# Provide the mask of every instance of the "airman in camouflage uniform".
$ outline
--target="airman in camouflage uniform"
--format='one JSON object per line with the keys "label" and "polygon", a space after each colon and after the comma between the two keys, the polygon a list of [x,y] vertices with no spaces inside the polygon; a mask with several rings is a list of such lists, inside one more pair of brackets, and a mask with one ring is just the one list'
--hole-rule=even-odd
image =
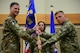
{"label": "airman in camouflage uniform", "polygon": [[[76,28],[75,28],[74,24],[72,24],[67,18],[66,20],[66,16],[65,16],[63,11],[59,11],[55,13],[55,16],[58,22],[58,23],[62,25],[60,29],[53,35],[52,36],[47,42],[42,45],[44,47],[46,47],[47,44],[53,44],[55,42],[59,41],[60,43],[61,53],[80,53],[80,49],[78,45],[77,34]],[[50,35],[43,34],[47,37]]]}
{"label": "airman in camouflage uniform", "polygon": [[[53,49],[54,51],[53,47],[54,49],[53,45],[46,45],[46,47],[43,47],[41,51],[41,53],[53,53]],[[30,52],[33,53],[38,53],[39,51],[36,44],[35,45],[33,41],[31,44],[30,42]],[[38,24],[40,29],[42,33],[46,33],[45,30],[45,26],[44,22],[40,21]],[[48,39],[52,36],[49,36],[44,38],[40,37],[40,39],[42,44],[46,42],[46,39]],[[38,34],[34,34],[32,35],[33,39],[35,39],[37,42],[38,38]],[[43,36],[42,34],[41,36]],[[49,35],[50,35],[50,34],[49,33]]]}
{"label": "airman in camouflage uniform", "polygon": [[[17,23],[17,20],[16,22],[15,17],[18,15],[19,11],[19,4],[17,2],[13,2],[12,4],[11,2],[10,9],[10,14],[5,20],[3,26],[3,37],[1,46],[2,48],[2,53],[20,53],[20,37],[29,42],[32,42],[34,40],[30,37],[29,33],[30,34],[35,31],[33,29],[27,30],[22,30]],[[35,44],[36,44],[36,43],[35,42]]]}

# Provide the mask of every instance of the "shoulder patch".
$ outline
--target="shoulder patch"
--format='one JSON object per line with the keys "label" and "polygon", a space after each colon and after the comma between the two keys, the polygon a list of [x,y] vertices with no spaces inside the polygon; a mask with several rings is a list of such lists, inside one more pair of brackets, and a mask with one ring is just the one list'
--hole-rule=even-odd
{"label": "shoulder patch", "polygon": [[12,25],[15,25],[15,21],[13,20],[11,21]]}

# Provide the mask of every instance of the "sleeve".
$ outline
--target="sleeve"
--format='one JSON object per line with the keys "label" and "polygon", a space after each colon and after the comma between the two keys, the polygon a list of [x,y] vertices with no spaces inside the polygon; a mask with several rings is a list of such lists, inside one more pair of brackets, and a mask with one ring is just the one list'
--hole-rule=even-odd
{"label": "sleeve", "polygon": [[48,33],[44,33],[41,35],[40,36],[46,39],[48,39],[52,37],[52,35]]}
{"label": "sleeve", "polygon": [[8,21],[7,19],[7,24],[9,27],[10,31],[12,31],[15,35],[19,35],[18,36],[28,40],[32,39],[29,34],[33,33],[35,31],[33,29],[27,30],[22,30],[19,26],[15,20],[9,19]]}
{"label": "sleeve", "polygon": [[[32,36],[34,40],[35,39],[37,42],[38,40],[38,35],[36,34]],[[40,39],[42,43],[46,42],[47,40],[44,38],[40,36]]]}
{"label": "sleeve", "polygon": [[67,34],[71,32],[72,28],[71,29],[70,25],[66,25],[62,27],[60,28],[62,29],[60,29],[53,35],[52,36],[48,41],[43,44],[43,46],[47,44],[54,44],[52,43],[56,42],[65,36],[67,36]]}
{"label": "sleeve", "polygon": [[46,42],[48,40],[44,39],[46,38],[40,37],[42,44]]}

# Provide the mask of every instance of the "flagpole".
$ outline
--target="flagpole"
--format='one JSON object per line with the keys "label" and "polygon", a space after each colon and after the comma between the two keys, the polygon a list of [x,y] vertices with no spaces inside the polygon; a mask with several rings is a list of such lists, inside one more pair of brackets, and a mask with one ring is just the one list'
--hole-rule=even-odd
{"label": "flagpole", "polygon": [[[26,53],[24,52],[25,50],[25,45],[24,47],[25,43],[25,40],[22,39],[22,43],[23,47],[22,45],[23,50],[22,48],[22,53]],[[26,5],[27,9],[26,17],[28,14],[28,5]],[[22,30],[24,30],[23,27]]]}
{"label": "flagpole", "polygon": [[[36,26],[38,22],[37,19],[36,14],[35,15],[35,16]],[[37,39],[38,37],[38,41],[40,41],[40,35],[38,35]],[[39,50],[39,53],[41,53],[41,50]]]}
{"label": "flagpole", "polygon": [[[50,31],[51,30],[50,32],[52,34],[56,33],[55,32],[55,26],[53,25],[55,25],[54,22],[54,16],[50,17],[52,18],[51,21],[50,25],[51,25]],[[58,53],[58,51],[56,47],[57,43],[54,43],[54,53]],[[53,12],[53,7],[55,6],[51,5],[50,4],[51,12],[52,14],[50,15],[54,15]],[[54,29],[53,31],[52,29],[53,29]],[[54,26],[54,27],[53,27],[53,26]]]}

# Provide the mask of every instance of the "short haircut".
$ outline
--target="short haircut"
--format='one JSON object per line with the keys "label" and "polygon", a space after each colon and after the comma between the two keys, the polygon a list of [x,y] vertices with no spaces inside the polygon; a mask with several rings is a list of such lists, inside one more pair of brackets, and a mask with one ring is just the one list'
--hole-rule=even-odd
{"label": "short haircut", "polygon": [[60,10],[61,11],[58,11],[54,14],[56,15],[61,12],[62,13],[64,14],[64,12]]}
{"label": "short haircut", "polygon": [[18,5],[20,4],[16,2],[12,2],[10,5],[11,8],[13,5]]}

